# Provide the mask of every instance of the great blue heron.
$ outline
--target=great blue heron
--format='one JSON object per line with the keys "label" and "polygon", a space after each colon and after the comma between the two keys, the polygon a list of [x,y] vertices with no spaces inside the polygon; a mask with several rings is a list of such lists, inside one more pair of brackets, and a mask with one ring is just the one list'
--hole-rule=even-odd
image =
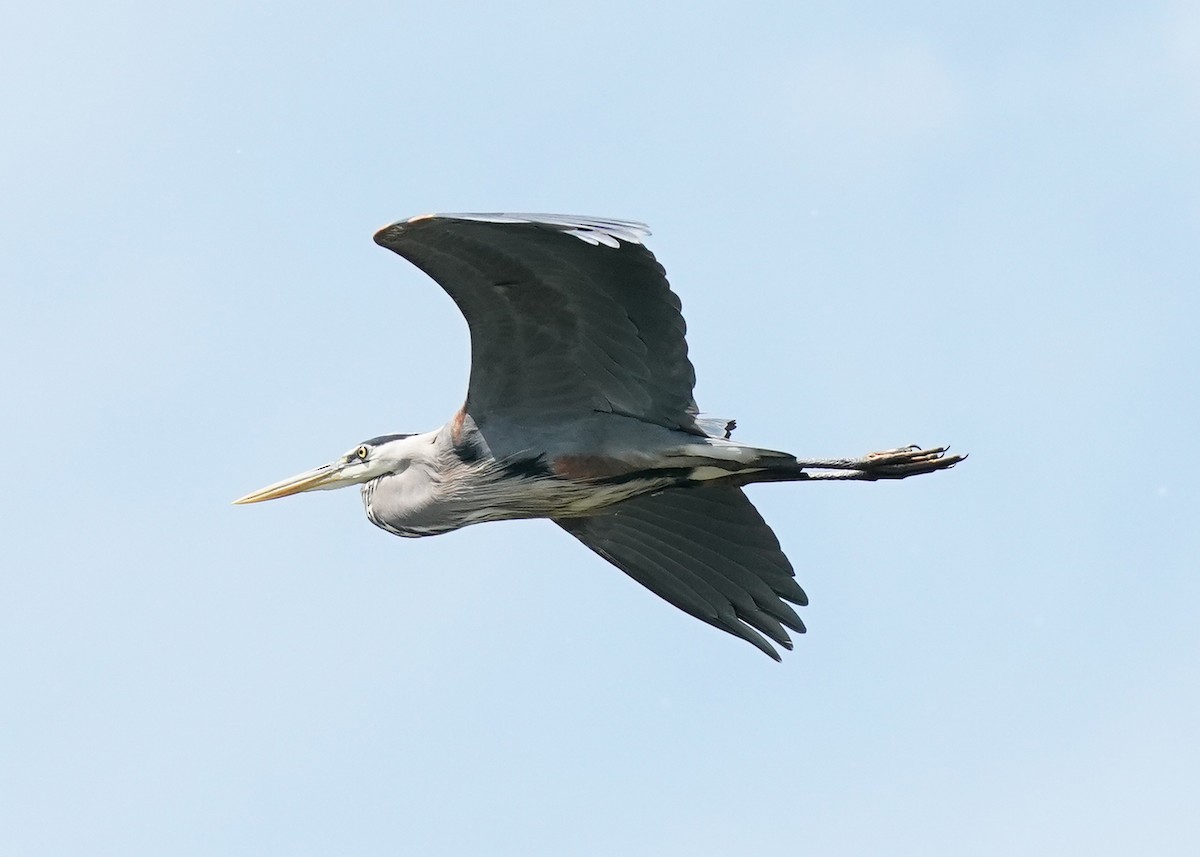
{"label": "great blue heron", "polygon": [[389,434],[366,440],[333,462],[246,495],[235,503],[254,503],[301,492],[359,485],[369,521],[396,535],[421,538],[484,521],[548,517],[590,549],[678,608],[779,658],[767,638],[791,650],[787,629],[806,631],[793,606],[808,603],[774,534],[741,489],[755,482],[898,479],[952,467],[963,458],[944,449],[906,447],[849,459],[806,459],[729,440],[734,421],[701,417],[693,397],[694,371],[688,356],[680,304],[655,257],[642,243],[650,231],[641,223],[554,215],[452,214],[414,217],[379,230],[374,240],[424,270],[451,296],[469,324],[472,354],[467,401],[445,426],[422,434]]}

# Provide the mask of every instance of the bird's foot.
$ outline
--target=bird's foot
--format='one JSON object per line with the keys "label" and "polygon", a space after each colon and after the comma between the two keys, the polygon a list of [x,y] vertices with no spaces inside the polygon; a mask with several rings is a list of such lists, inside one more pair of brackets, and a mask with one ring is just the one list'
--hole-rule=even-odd
{"label": "bird's foot", "polygon": [[806,468],[812,468],[808,475],[808,479],[872,481],[886,479],[902,479],[907,477],[951,468],[968,456],[948,453],[948,447],[942,446],[926,449],[911,445],[900,448],[871,453],[856,459],[846,459],[800,462]]}
{"label": "bird's foot", "polygon": [[949,448],[944,446],[923,449],[915,445],[872,453],[852,463],[852,469],[868,474],[863,478],[888,479],[900,479],[914,475],[948,469],[965,459],[967,455],[947,454]]}

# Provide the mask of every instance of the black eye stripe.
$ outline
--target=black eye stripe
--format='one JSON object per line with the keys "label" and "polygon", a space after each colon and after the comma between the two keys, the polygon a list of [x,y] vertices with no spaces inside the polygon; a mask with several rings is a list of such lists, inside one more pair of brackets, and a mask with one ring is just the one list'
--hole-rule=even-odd
{"label": "black eye stripe", "polygon": [[[393,434],[391,435],[383,435],[363,441],[355,450],[345,456],[346,462],[365,461],[376,447],[389,442],[414,436],[411,434]],[[367,450],[365,454],[361,454],[363,450]]]}

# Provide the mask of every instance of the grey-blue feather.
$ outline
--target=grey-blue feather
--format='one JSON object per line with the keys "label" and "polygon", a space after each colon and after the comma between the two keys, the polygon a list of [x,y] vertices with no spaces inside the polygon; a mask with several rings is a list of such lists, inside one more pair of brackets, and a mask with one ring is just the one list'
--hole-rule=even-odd
{"label": "grey-blue feather", "polygon": [[539,422],[566,421],[598,412],[619,414],[674,430],[703,435],[695,423],[694,370],[688,357],[679,299],[670,289],[662,267],[641,242],[646,228],[633,222],[545,215],[447,215],[412,219],[380,230],[374,240],[414,263],[432,277],[455,301],[469,324],[472,349],[471,379],[465,408],[486,436],[493,421]]}

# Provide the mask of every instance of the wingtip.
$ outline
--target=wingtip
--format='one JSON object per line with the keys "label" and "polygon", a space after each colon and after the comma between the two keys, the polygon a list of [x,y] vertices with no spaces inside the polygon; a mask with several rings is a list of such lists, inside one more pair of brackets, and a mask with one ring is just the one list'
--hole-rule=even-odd
{"label": "wingtip", "polygon": [[446,217],[446,215],[435,213],[424,213],[387,224],[375,232],[373,237],[375,242],[381,246],[390,247],[390,241],[408,226],[424,221],[433,220]]}
{"label": "wingtip", "polygon": [[[717,627],[744,639],[777,662],[783,661],[781,655],[767,639],[748,626],[739,622],[740,627],[735,631],[725,626],[719,625]],[[782,640],[775,641],[789,651],[793,648],[789,638],[786,642]]]}
{"label": "wingtip", "polygon": [[400,221],[402,222],[393,223],[378,229],[374,234],[373,239],[376,244],[383,247],[388,247],[390,236],[404,226],[409,221]]}

